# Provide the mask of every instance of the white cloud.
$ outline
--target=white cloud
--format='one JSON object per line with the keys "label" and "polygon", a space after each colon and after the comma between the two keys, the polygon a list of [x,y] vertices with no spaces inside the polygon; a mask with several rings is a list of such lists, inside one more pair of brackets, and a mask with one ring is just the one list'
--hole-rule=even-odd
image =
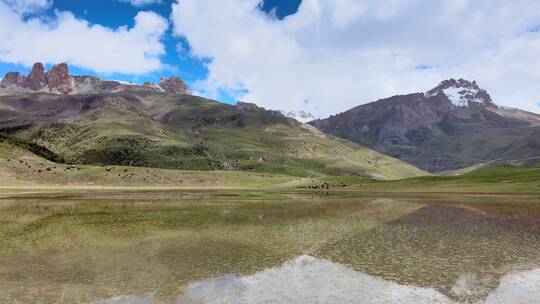
{"label": "white cloud", "polygon": [[16,12],[22,14],[29,14],[41,11],[49,8],[52,4],[52,0],[0,0],[0,2],[4,2],[5,4],[9,6]]}
{"label": "white cloud", "polygon": [[[250,275],[242,276],[232,274],[190,283],[185,289],[176,304],[212,304],[235,303],[357,303],[374,304],[418,304],[422,303],[439,304],[459,304],[433,287],[420,287],[402,284],[366,274],[328,260],[305,255],[288,261],[279,266],[265,269]],[[485,288],[486,281],[472,273],[464,273],[459,276],[451,290],[453,294],[468,302],[472,300],[479,304],[530,303],[540,303],[540,268],[526,271],[508,273],[501,278],[500,283],[495,289]],[[143,298],[129,295],[95,301],[96,304],[123,304],[130,303],[149,304],[157,302],[153,295],[148,295]],[[477,300],[486,294],[489,293],[485,300]]]}
{"label": "white cloud", "polygon": [[162,0],[119,0],[122,2],[126,2],[130,3],[135,6],[139,7],[152,4],[161,3],[162,3]]}
{"label": "white cloud", "polygon": [[[239,93],[243,88],[249,93],[238,97],[270,108],[290,110],[307,110],[323,116],[342,111],[359,104],[394,95],[428,90],[445,78],[462,77],[476,80],[492,94],[496,103],[539,112],[540,90],[540,32],[526,32],[539,24],[540,1],[532,0],[433,1],[429,0],[303,0],[297,13],[282,20],[268,17],[257,8],[260,0],[236,0],[224,1],[202,0],[183,0],[173,4],[172,18],[175,33],[188,38],[193,56],[210,57],[208,79],[198,84],[196,89],[211,96],[220,90]],[[419,69],[420,65],[434,67],[427,69]]]}
{"label": "white cloud", "polygon": [[266,269],[249,276],[237,276],[233,274],[218,278],[205,280],[189,284],[185,290],[183,295],[177,302],[181,304],[203,303],[208,304],[245,303],[259,304],[266,303],[343,303],[350,304],[359,302],[369,304],[395,303],[412,304],[451,304],[452,302],[444,295],[432,288],[424,288],[406,285],[402,285],[365,274],[327,260],[305,255],[300,256],[277,267]]}
{"label": "white cloud", "polygon": [[169,25],[167,20],[158,14],[151,12],[139,12],[135,18],[135,23],[132,28],[124,27],[112,29],[77,18],[69,12],[56,12],[54,18],[50,19],[33,18],[25,19],[0,1],[0,61],[30,66],[37,61],[50,64],[64,62],[101,73],[141,74],[162,69],[164,66],[159,58],[166,53],[161,40]]}

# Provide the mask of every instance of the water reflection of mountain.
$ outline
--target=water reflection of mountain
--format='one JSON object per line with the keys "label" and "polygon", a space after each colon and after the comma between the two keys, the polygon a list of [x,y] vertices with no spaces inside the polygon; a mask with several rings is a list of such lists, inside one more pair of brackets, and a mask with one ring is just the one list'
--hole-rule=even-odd
{"label": "water reflection of mountain", "polygon": [[336,241],[327,243],[316,255],[347,265],[359,271],[407,285],[435,288],[452,299],[462,301],[476,301],[484,298],[498,287],[503,276],[514,270],[528,270],[540,266],[540,218],[517,213],[509,214],[504,210],[497,210],[497,205],[481,204],[474,206],[468,206],[432,204],[369,231],[349,235]]}

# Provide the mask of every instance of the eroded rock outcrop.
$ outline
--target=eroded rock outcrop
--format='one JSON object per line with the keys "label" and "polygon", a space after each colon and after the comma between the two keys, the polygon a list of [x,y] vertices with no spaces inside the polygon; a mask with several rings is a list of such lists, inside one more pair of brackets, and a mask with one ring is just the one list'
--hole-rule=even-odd
{"label": "eroded rock outcrop", "polygon": [[8,72],[0,83],[0,87],[5,88],[9,86],[22,86],[24,80],[24,76],[18,72]]}
{"label": "eroded rock outcrop", "polygon": [[26,77],[24,79],[22,86],[24,88],[28,88],[34,90],[40,90],[45,87],[47,86],[47,78],[46,76],[44,67],[42,63],[35,63],[33,66],[31,73]]}
{"label": "eroded rock outcrop", "polygon": [[62,64],[54,65],[50,70],[47,75],[48,83],[49,90],[54,91],[52,90],[57,90],[58,92],[66,94],[73,91],[74,87],[73,78],[70,76],[68,66],[64,63],[60,63]]}
{"label": "eroded rock outcrop", "polygon": [[159,85],[161,88],[167,92],[171,93],[182,94],[189,94],[189,87],[183,82],[181,78],[176,76],[173,76],[169,78],[161,77]]}
{"label": "eroded rock outcrop", "polygon": [[92,94],[115,93],[128,90],[131,91],[148,91],[178,94],[191,94],[188,85],[184,83],[180,77],[174,76],[168,78],[162,77],[159,83],[153,83],[147,82],[142,85],[132,82],[116,80],[104,80],[94,76],[70,76],[68,64],[62,63],[53,66],[47,73],[42,63],[35,63],[29,75],[25,76],[18,72],[8,72],[0,83],[0,95],[12,95],[36,92],[37,91],[46,91],[58,94]]}

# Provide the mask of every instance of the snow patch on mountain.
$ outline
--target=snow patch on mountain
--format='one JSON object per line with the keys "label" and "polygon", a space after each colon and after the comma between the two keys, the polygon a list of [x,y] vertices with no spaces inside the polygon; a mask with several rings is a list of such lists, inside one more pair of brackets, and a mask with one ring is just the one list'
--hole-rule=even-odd
{"label": "snow patch on mountain", "polygon": [[147,87],[155,90],[159,92],[166,92],[160,85],[155,83],[146,82],[142,85],[145,87]]}
{"label": "snow patch on mountain", "polygon": [[451,87],[452,88],[443,89],[443,93],[448,97],[452,104],[458,107],[468,107],[470,102],[482,103],[483,101],[475,97],[479,90],[471,89],[465,89],[461,88]]}
{"label": "snow patch on mountain", "polygon": [[303,110],[295,111],[285,111],[281,110],[280,112],[285,116],[295,119],[302,123],[306,123],[317,119],[319,118],[315,115],[311,113],[307,112]]}
{"label": "snow patch on mountain", "polygon": [[130,81],[114,80],[110,80],[116,82],[117,82],[123,85],[136,86],[141,86],[141,84]]}
{"label": "snow patch on mountain", "polygon": [[468,107],[473,103],[482,104],[488,106],[494,106],[494,105],[490,96],[485,90],[481,89],[475,81],[470,82],[470,81],[462,79],[454,80],[456,79],[450,79],[442,82],[435,88],[425,93],[426,98],[427,97],[435,96],[439,94],[444,94],[453,105],[457,107]]}

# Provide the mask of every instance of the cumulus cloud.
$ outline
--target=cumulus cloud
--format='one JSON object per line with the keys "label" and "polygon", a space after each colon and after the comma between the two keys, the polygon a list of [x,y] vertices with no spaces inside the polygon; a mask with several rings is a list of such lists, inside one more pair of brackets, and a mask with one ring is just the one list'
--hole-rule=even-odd
{"label": "cumulus cloud", "polygon": [[0,61],[28,66],[37,61],[51,64],[60,62],[64,62],[101,73],[141,74],[162,69],[164,66],[159,58],[166,53],[161,39],[169,27],[168,20],[153,12],[139,12],[135,18],[134,26],[130,28],[124,26],[114,29],[91,23],[76,17],[71,12],[56,12],[54,18],[42,19],[38,17],[24,18],[20,13],[0,1]]}
{"label": "cumulus cloud", "polygon": [[2,2],[9,6],[16,12],[20,14],[29,14],[41,11],[49,8],[52,4],[52,0],[0,0]]}
{"label": "cumulus cloud", "polygon": [[540,51],[540,31],[534,30],[539,24],[540,1],[532,0],[448,0],[442,1],[420,0],[303,0],[297,12],[281,21],[262,12],[258,7],[260,0],[236,0],[224,1],[202,0],[183,0],[173,4],[172,20],[175,33],[188,39],[193,55],[210,58],[208,78],[197,84],[195,89],[215,97],[220,90],[238,94],[237,98],[252,101],[269,108],[291,110],[306,110],[322,116],[342,111],[354,106],[388,96],[428,90],[444,79],[461,77],[476,80],[492,94],[496,103],[540,112],[540,61],[536,59]]}

